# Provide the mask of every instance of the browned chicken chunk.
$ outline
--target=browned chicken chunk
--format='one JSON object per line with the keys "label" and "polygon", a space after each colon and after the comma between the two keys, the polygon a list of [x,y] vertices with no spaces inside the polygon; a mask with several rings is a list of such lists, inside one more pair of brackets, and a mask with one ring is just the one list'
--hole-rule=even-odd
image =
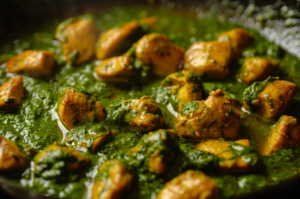
{"label": "browned chicken chunk", "polygon": [[276,119],[280,117],[289,107],[295,95],[297,90],[297,86],[293,83],[288,81],[280,80],[275,80],[271,77],[263,82],[256,82],[249,87],[244,91],[244,107],[246,110],[250,110],[257,113],[267,119]]}
{"label": "browned chicken chunk", "polygon": [[153,73],[159,76],[166,76],[178,70],[179,66],[183,59],[184,49],[175,45],[163,35],[155,33],[143,36],[138,42],[137,41],[135,55],[142,63],[147,65],[151,64],[152,66]]}
{"label": "browned chicken chunk", "polygon": [[34,75],[49,75],[51,74],[54,63],[55,62],[54,55],[52,52],[42,50],[38,51],[30,50],[26,50],[20,54],[15,56],[9,60],[6,64],[7,72],[12,73],[18,72],[22,72]]}
{"label": "browned chicken chunk", "polygon": [[97,28],[95,24],[92,20],[87,19],[75,18],[71,18],[61,23],[57,28],[56,34],[56,38],[62,43],[63,53],[68,63],[73,62],[76,64],[80,64],[84,62],[89,61],[94,56],[95,52],[94,46],[97,38]]}
{"label": "browned chicken chunk", "polygon": [[55,143],[46,148],[38,154],[36,156],[34,161],[35,163],[34,168],[34,172],[35,174],[44,178],[49,179],[57,177],[62,175],[67,175],[68,172],[72,172],[82,168],[83,167],[87,165],[90,161],[91,160],[87,157],[82,156],[80,153],[73,148],[64,146],[60,146]]}
{"label": "browned chicken chunk", "polygon": [[17,76],[12,78],[11,78],[5,83],[0,87],[0,109],[4,110],[8,110],[12,108],[16,108],[20,106],[22,98],[23,98],[24,91],[22,79],[22,76]]}
{"label": "browned chicken chunk", "polygon": [[77,149],[78,150],[86,152],[88,150],[93,153],[97,152],[97,149],[105,145],[109,138],[110,132],[110,131],[105,132],[99,131],[97,131],[93,129],[80,129],[76,128],[68,132],[67,136],[66,141],[65,140],[66,145],[71,146]]}
{"label": "browned chicken chunk", "polygon": [[23,156],[16,145],[11,141],[0,135],[0,173],[8,173],[13,172],[20,169],[24,168],[26,161],[25,157]]}
{"label": "browned chicken chunk", "polygon": [[222,79],[226,77],[229,73],[228,67],[231,60],[231,47],[229,42],[207,41],[202,41],[192,44],[186,52],[184,58],[184,63],[183,70],[189,70],[195,73],[195,74],[204,73],[206,78],[213,79]]}
{"label": "browned chicken chunk", "polygon": [[108,160],[101,166],[94,180],[91,192],[91,199],[116,199],[123,198],[121,194],[125,194],[130,190],[133,177],[126,169],[119,160]]}
{"label": "browned chicken chunk", "polygon": [[135,159],[135,165],[141,167],[145,166],[151,172],[158,174],[164,174],[169,167],[171,161],[175,156],[174,152],[175,142],[175,135],[174,131],[170,130],[165,130],[161,129],[154,132],[150,132],[149,134],[144,135],[136,146],[128,151],[127,156],[131,158],[131,159]]}
{"label": "browned chicken chunk", "polygon": [[239,78],[244,82],[247,84],[250,84],[256,81],[262,81],[266,79],[276,71],[278,67],[279,63],[276,61],[272,59],[266,58],[255,57],[251,58],[247,58],[242,67],[242,73],[239,74]]}
{"label": "browned chicken chunk", "polygon": [[232,56],[235,59],[239,59],[242,54],[243,49],[250,44],[253,38],[253,37],[249,32],[244,29],[240,28],[236,28],[226,32],[224,32],[219,35],[218,41],[225,41],[230,42],[231,46],[233,51]]}
{"label": "browned chicken chunk", "polygon": [[130,48],[134,42],[138,40],[140,38],[142,31],[141,25],[137,22],[136,21],[132,21],[127,23],[120,28],[113,28],[106,31],[102,34],[99,37],[96,44],[96,53],[97,59],[101,60],[120,55]]}
{"label": "browned chicken chunk", "polygon": [[233,101],[230,97],[222,92],[223,91],[219,89],[211,92],[209,97],[204,101],[196,101],[190,102],[183,106],[177,119],[176,129],[179,135],[185,137],[200,140],[210,139],[215,138],[221,138],[232,139],[238,134],[240,126],[240,106]]}
{"label": "browned chicken chunk", "polygon": [[192,170],[189,170],[176,177],[167,183],[166,184],[164,188],[160,191],[156,198],[157,199],[217,199],[219,195],[219,189],[217,183],[212,179],[201,172],[196,172]]}
{"label": "browned chicken chunk", "polygon": [[182,108],[183,105],[189,102],[196,100],[202,100],[202,91],[203,91],[202,87],[202,83],[194,73],[190,71],[184,70],[180,72],[173,73],[168,76],[162,81],[162,85],[166,87],[172,87],[171,91],[175,96],[177,93],[177,100],[178,102],[177,107],[172,107],[179,112]]}
{"label": "browned chicken chunk", "polygon": [[144,131],[149,131],[157,129],[163,125],[165,120],[162,114],[162,112],[153,99],[152,99],[147,96],[145,96],[140,99],[135,99],[131,101],[130,106],[130,113],[126,118],[132,128]]}
{"label": "browned chicken chunk", "polygon": [[129,67],[132,63],[131,59],[129,57],[125,56],[118,56],[120,57],[115,57],[108,59],[105,60],[100,64],[96,67],[95,71],[98,77],[99,78],[105,81],[118,81],[127,82],[128,80],[127,76],[128,72],[128,65]]}
{"label": "browned chicken chunk", "polygon": [[105,111],[103,107],[101,102],[96,100],[96,98],[90,94],[86,92],[85,93],[78,91],[74,89],[67,89],[65,92],[63,97],[59,105],[58,112],[61,121],[65,127],[69,130],[70,130],[80,123],[98,121],[96,122],[102,121],[105,117]]}
{"label": "browned chicken chunk", "polygon": [[[234,156],[228,149],[229,145],[230,147],[230,142],[229,142],[222,140],[209,140],[196,145],[195,148],[199,150],[208,152],[214,154],[223,159],[220,163],[220,168],[222,171],[231,172],[241,172],[249,170],[254,168],[255,165],[252,166],[247,164],[247,157],[241,157],[243,156],[238,157],[234,157]],[[242,139],[242,140],[235,141],[235,143],[245,146],[250,146],[250,142],[246,139]]]}
{"label": "browned chicken chunk", "polygon": [[267,143],[262,152],[264,155],[268,155],[278,150],[283,149],[290,148],[294,148],[300,145],[300,123],[297,122],[297,119],[291,116],[283,115],[276,124],[275,123],[271,130],[271,134],[270,138]]}

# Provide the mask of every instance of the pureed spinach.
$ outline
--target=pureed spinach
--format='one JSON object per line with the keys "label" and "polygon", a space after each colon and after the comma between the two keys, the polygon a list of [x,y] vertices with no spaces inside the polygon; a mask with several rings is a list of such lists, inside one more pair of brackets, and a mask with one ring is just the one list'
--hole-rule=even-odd
{"label": "pureed spinach", "polygon": [[[155,175],[142,168],[145,166],[139,161],[149,158],[130,160],[126,157],[126,153],[143,139],[143,132],[131,130],[125,127],[123,122],[125,115],[130,115],[126,100],[139,98],[146,94],[157,102],[166,120],[165,128],[174,129],[177,120],[167,107],[169,101],[176,103],[177,97],[171,93],[169,88],[160,86],[161,79],[149,78],[143,80],[144,86],[136,88],[125,84],[118,85],[96,81],[93,74],[97,60],[76,67],[65,63],[62,54],[61,45],[53,39],[55,29],[58,24],[54,23],[37,27],[35,31],[28,31],[23,33],[16,39],[0,45],[1,63],[27,49],[33,49],[48,50],[54,52],[56,60],[55,73],[50,79],[35,78],[27,75],[23,76],[25,95],[20,108],[8,113],[0,113],[0,134],[13,141],[17,144],[20,150],[32,160],[36,154],[55,142],[61,143],[66,134],[59,128],[57,121],[57,104],[64,90],[71,87],[86,91],[92,94],[103,103],[104,108],[108,111],[108,120],[97,124],[82,124],[74,130],[83,136],[88,134],[88,129],[106,128],[110,125],[119,130],[110,136],[108,143],[95,154],[88,152],[83,153],[92,160],[89,165],[75,174],[66,173],[62,162],[52,167],[48,165],[70,157],[66,154],[54,154],[47,160],[43,159],[35,177],[31,176],[30,169],[26,170],[24,175],[10,179],[23,187],[34,190],[50,196],[66,198],[83,198],[89,195],[93,174],[108,159],[120,159],[137,180],[133,184],[133,189],[122,198],[155,198],[156,194],[163,188],[165,183],[188,169],[200,170],[217,181],[220,190],[221,198],[230,198],[261,189],[267,186],[276,184],[299,174],[300,154],[300,149],[288,149],[280,150],[269,156],[259,156],[247,147],[239,147],[234,143],[229,147],[233,154],[241,154],[246,157],[251,157],[251,162],[261,161],[261,166],[247,173],[238,174],[229,174],[216,171],[220,159],[216,156],[209,153],[195,150],[193,142],[178,139],[173,147],[176,156],[165,175]],[[149,33],[156,32],[167,36],[173,43],[182,47],[186,50],[194,41],[203,40],[216,40],[219,32],[220,33],[240,26],[213,18],[199,19],[169,11],[158,11],[142,7],[128,7],[124,8],[114,8],[90,15],[95,21],[99,30],[104,31],[112,27],[121,25],[133,19],[139,19],[146,16],[156,16],[160,19],[157,25],[149,29]],[[244,92],[247,105],[257,96],[257,92],[265,86],[264,82],[246,90],[247,85],[236,80],[235,75],[238,70],[234,69],[229,77],[223,81],[203,81],[203,86],[206,96],[212,91],[220,88],[232,98],[242,102]],[[261,134],[266,136],[273,123],[260,120],[254,115],[246,114],[242,123],[241,135],[251,140],[254,150],[258,150],[252,134]],[[249,30],[254,37],[254,42],[244,50],[258,56],[265,56],[277,46],[262,37],[257,32]],[[280,57],[283,63],[280,67],[280,71],[297,74],[297,67],[289,67],[300,65],[299,59],[287,53]],[[198,103],[190,102],[180,110],[184,116],[197,109]],[[143,73],[147,72],[148,68],[135,63],[132,72]],[[0,72],[0,83],[2,84],[8,80],[3,66]],[[299,108],[299,92],[298,94],[290,110]],[[291,112],[290,114],[300,120],[299,114]],[[132,167],[130,161],[137,165],[141,165],[140,168]],[[275,58],[280,55],[276,51],[271,55]],[[137,81],[132,75],[132,85]],[[256,124],[265,127],[256,129]],[[294,81],[299,88],[300,81]],[[51,169],[46,174],[44,169]],[[266,82],[272,81],[270,77]],[[114,124],[112,120],[117,120]],[[235,67],[240,68],[234,63]]]}

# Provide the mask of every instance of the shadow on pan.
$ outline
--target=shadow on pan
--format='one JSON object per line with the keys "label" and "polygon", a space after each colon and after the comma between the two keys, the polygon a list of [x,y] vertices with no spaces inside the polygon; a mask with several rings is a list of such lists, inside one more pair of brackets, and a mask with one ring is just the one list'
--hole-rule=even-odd
{"label": "shadow on pan", "polygon": [[[278,16],[270,16],[277,22],[277,26],[273,27],[264,20],[258,20],[257,10],[262,10],[267,7],[278,11],[283,6],[296,10],[300,10],[300,1],[294,0],[278,1],[270,0],[244,1],[246,0],[232,1],[227,0],[219,1],[215,0],[205,1],[183,1],[177,0],[173,1],[159,0],[127,0],[125,1],[119,0],[54,0],[50,1],[38,0],[14,0],[10,1],[5,1],[0,3],[0,43],[6,40],[12,39],[16,35],[26,28],[46,22],[60,21],[64,19],[85,13],[96,11],[100,11],[107,8],[117,6],[140,5],[145,5],[162,9],[173,9],[195,14],[199,9],[204,12],[213,8],[216,9],[225,16],[236,22],[254,29],[261,32],[265,36],[292,54],[300,58],[300,42],[283,42],[284,35],[278,34],[280,38],[270,38],[267,31],[280,31],[284,32],[297,31],[300,33],[300,14],[296,14],[290,22],[295,24],[290,25],[287,20]],[[264,190],[249,194],[238,198],[241,199],[259,198],[270,199],[281,199],[285,198],[292,199],[300,199],[300,194],[299,190],[300,178],[295,178],[288,180],[281,184],[265,188]],[[50,199],[50,197],[45,196],[34,191],[28,190],[18,186],[6,178],[0,177],[0,198],[7,199],[22,198],[43,199]],[[238,6],[242,6],[247,9],[251,3],[256,5],[254,11],[246,16],[241,17],[238,12]]]}

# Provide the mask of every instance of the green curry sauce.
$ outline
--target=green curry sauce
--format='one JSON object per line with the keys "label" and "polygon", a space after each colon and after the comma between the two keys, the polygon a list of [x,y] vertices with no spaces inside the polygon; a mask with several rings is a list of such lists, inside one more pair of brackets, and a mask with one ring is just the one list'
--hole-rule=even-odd
{"label": "green curry sauce", "polygon": [[[87,143],[91,142],[85,137],[91,128],[103,132],[112,126],[119,131],[111,135],[108,143],[95,154],[78,150],[83,154],[91,158],[91,163],[79,172],[73,173],[64,172],[63,160],[68,160],[69,156],[63,153],[55,154],[41,160],[41,165],[34,178],[28,167],[21,177],[11,177],[13,181],[24,187],[38,191],[50,196],[69,198],[83,198],[89,196],[93,177],[99,166],[109,159],[120,159],[135,178],[131,191],[124,198],[155,198],[158,192],[164,187],[165,183],[188,169],[201,170],[207,175],[215,179],[220,189],[221,198],[229,198],[262,189],[267,186],[276,184],[299,174],[300,156],[300,148],[294,149],[284,149],[268,156],[260,156],[253,152],[259,150],[260,140],[266,139],[272,126],[276,122],[263,119],[259,116],[244,112],[242,120],[241,138],[248,138],[252,143],[253,148],[232,143],[229,148],[233,154],[250,158],[250,164],[260,161],[264,165],[250,172],[237,175],[216,172],[220,159],[216,156],[206,152],[196,150],[193,143],[178,140],[175,153],[176,157],[165,175],[156,175],[143,168],[143,164],[137,161],[124,158],[126,153],[138,143],[146,144],[140,141],[143,136],[142,132],[129,130],[122,123],[125,117],[134,116],[125,100],[130,99],[136,99],[146,95],[155,100],[161,109],[166,120],[164,128],[175,128],[176,118],[168,109],[169,101],[176,103],[177,97],[172,94],[169,88],[161,86],[161,79],[148,80],[142,88],[133,88],[129,85],[120,85],[104,83],[96,80],[93,73],[98,62],[94,60],[78,67],[66,64],[62,55],[62,49],[60,43],[53,39],[55,29],[59,22],[25,32],[17,39],[6,43],[0,46],[0,63],[4,63],[10,58],[27,49],[54,51],[57,64],[54,69],[54,75],[47,80],[24,75],[23,80],[25,95],[20,107],[12,112],[0,113],[0,134],[15,142],[19,148],[28,158],[33,160],[34,156],[47,146],[55,142],[60,143],[65,139],[66,133],[58,126],[57,104],[63,93],[68,87],[76,88],[90,93],[103,103],[104,108],[108,111],[108,120],[99,123],[83,124],[71,131],[75,139],[86,139]],[[100,31],[104,31],[112,27],[118,27],[133,19],[138,19],[149,16],[158,16],[159,23],[147,31],[151,32],[157,32],[165,35],[173,42],[186,50],[194,42],[200,40],[216,40],[219,33],[241,26],[211,18],[198,18],[169,11],[156,11],[142,7],[129,7],[125,8],[115,8],[90,15],[95,21]],[[254,42],[244,50],[243,56],[267,56],[281,60],[279,77],[293,82],[300,88],[300,61],[295,57],[282,51],[279,47],[260,36],[257,32],[249,30],[254,36]],[[231,65],[231,75],[224,81],[203,81],[203,87],[206,96],[212,91],[220,88],[231,97],[242,102],[244,91],[247,85],[236,80],[236,75],[242,65],[237,62]],[[296,110],[287,114],[300,119],[300,96],[298,92],[291,109]],[[190,102],[181,110],[182,114],[187,114],[198,107],[198,103]],[[264,85],[259,85],[259,87],[246,93],[250,101]],[[0,84],[6,82],[9,78],[2,67],[0,71]],[[135,64],[141,74],[146,74],[147,68]],[[135,82],[134,74],[131,79],[133,86]],[[238,62],[242,63],[244,58]],[[138,166],[129,166],[133,164]]]}

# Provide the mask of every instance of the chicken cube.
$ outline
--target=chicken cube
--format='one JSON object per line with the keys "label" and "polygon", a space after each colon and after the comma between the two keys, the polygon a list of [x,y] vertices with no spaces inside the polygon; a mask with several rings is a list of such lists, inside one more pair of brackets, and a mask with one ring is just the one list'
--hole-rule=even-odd
{"label": "chicken cube", "polygon": [[240,112],[238,111],[241,107],[234,102],[230,97],[222,92],[223,91],[219,89],[211,92],[209,97],[204,101],[193,101],[188,103],[184,105],[177,119],[176,129],[179,135],[183,137],[192,138],[197,140],[201,140],[217,138],[233,139],[238,133],[240,128]]}
{"label": "chicken cube", "polygon": [[224,32],[219,35],[218,41],[221,41],[230,42],[231,46],[233,51],[232,56],[235,59],[239,59],[242,54],[243,49],[248,46],[251,42],[253,38],[253,37],[249,32],[242,28],[236,28],[226,32]]}
{"label": "chicken cube", "polygon": [[0,88],[0,109],[4,110],[8,110],[10,109],[19,107],[24,94],[23,82],[22,81],[22,76],[18,76],[10,78],[6,83],[4,83]]}
{"label": "chicken cube", "polygon": [[193,72],[184,70],[180,72],[173,73],[168,76],[162,81],[162,85],[165,87],[172,87],[171,90],[172,94],[177,95],[177,105],[174,105],[171,103],[174,109],[174,110],[178,110],[179,113],[183,105],[189,102],[196,100],[202,100],[202,94],[203,88],[202,83],[200,80]]}
{"label": "chicken cube", "polygon": [[46,148],[38,154],[36,156],[34,161],[35,163],[34,167],[34,171],[35,175],[39,176],[46,179],[58,179],[58,177],[62,177],[70,172],[76,171],[87,165],[90,161],[90,159],[81,155],[80,153],[73,148],[64,146],[60,146],[55,143]]}
{"label": "chicken cube", "polygon": [[184,56],[184,63],[183,70],[189,70],[193,72],[198,75],[200,73],[204,73],[205,77],[211,79],[222,79],[226,77],[229,73],[229,64],[231,60],[231,47],[229,42],[207,41],[194,42],[186,52]]}
{"label": "chicken cube", "polygon": [[95,178],[92,186],[91,195],[91,199],[117,199],[122,198],[122,194],[123,194],[129,191],[131,187],[133,177],[126,169],[122,164],[120,160],[107,160],[100,168]]}
{"label": "chicken cube", "polygon": [[251,84],[256,81],[262,81],[266,79],[276,71],[280,63],[272,59],[266,58],[254,57],[252,58],[247,58],[242,67],[243,72],[239,74],[239,78],[244,82],[247,84]]}
{"label": "chicken cube", "polygon": [[136,146],[128,151],[127,156],[133,160],[132,162],[138,166],[146,167],[149,171],[158,174],[164,174],[167,170],[169,166],[172,159],[174,158],[175,136],[173,131],[160,129],[154,132],[150,132],[149,134],[144,135]]}
{"label": "chicken cube", "polygon": [[162,112],[153,99],[152,99],[147,96],[144,96],[140,99],[135,99],[131,101],[130,108],[130,112],[126,119],[131,127],[142,131],[149,131],[157,129],[163,125],[165,120],[162,114]]}
{"label": "chicken cube", "polygon": [[98,33],[97,28],[95,24],[92,20],[87,19],[75,18],[71,18],[66,20],[60,24],[57,28],[56,34],[56,38],[61,42],[63,50],[63,54],[66,59],[68,63],[73,62],[77,65],[85,62],[90,60],[94,56],[95,52],[94,46],[97,38]]}
{"label": "chicken cube", "polygon": [[8,61],[6,63],[7,72],[11,73],[22,72],[27,73],[33,75],[50,75],[52,71],[54,63],[55,62],[54,55],[52,52],[41,50],[37,51],[33,50],[26,50],[20,54],[15,56]]}
{"label": "chicken cube", "polygon": [[108,140],[110,135],[110,131],[104,132],[99,132],[92,129],[81,131],[81,129],[76,128],[68,132],[66,140],[66,145],[71,146],[75,148],[84,152],[87,152],[88,149],[91,153],[96,153],[98,148],[99,148],[104,145]]}
{"label": "chicken cube", "polygon": [[162,76],[166,76],[177,71],[183,59],[184,49],[175,45],[163,35],[155,33],[143,36],[138,42],[137,41],[135,55],[143,64],[148,65],[152,65],[152,70],[155,75]]}
{"label": "chicken cube", "polygon": [[143,32],[142,29],[141,25],[137,22],[136,21],[132,21],[127,23],[120,28],[113,28],[106,31],[102,34],[99,37],[96,44],[96,53],[97,59],[103,60],[111,57],[118,56],[126,52],[132,45],[135,42],[141,37]]}
{"label": "chicken cube", "polygon": [[65,127],[69,130],[73,129],[77,125],[86,122],[92,122],[96,121],[97,122],[102,121],[105,117],[105,111],[102,105],[101,101],[97,101],[97,99],[89,93],[85,92],[78,91],[74,89],[67,89],[65,92],[63,97],[59,105],[58,111],[58,115],[61,121]]}
{"label": "chicken cube", "polygon": [[281,149],[292,148],[299,146],[300,142],[300,123],[297,122],[297,119],[291,116],[284,115],[277,121],[279,122],[275,123],[271,130],[271,134],[270,138],[264,148],[262,152],[262,154],[267,155],[269,155],[274,152]]}
{"label": "chicken cube", "polygon": [[131,59],[129,57],[125,56],[118,56],[120,57],[115,57],[108,59],[105,60],[100,64],[96,67],[95,71],[98,77],[99,78],[105,81],[116,81],[127,82],[128,80],[127,76],[128,74],[128,68],[132,63]]}
{"label": "chicken cube", "polygon": [[249,87],[244,91],[244,108],[253,112],[257,113],[267,119],[276,119],[280,117],[289,107],[295,95],[297,90],[297,85],[289,81],[279,80],[276,78],[269,77],[269,78],[262,82],[256,82]]}
{"label": "chicken cube", "polygon": [[0,135],[0,173],[9,173],[14,172],[23,168],[25,167],[26,161],[25,157],[23,156],[16,145],[11,141]]}
{"label": "chicken cube", "polygon": [[204,174],[204,173],[191,170],[189,170],[185,172],[174,178],[166,184],[164,188],[160,191],[156,198],[157,199],[217,199],[219,195],[219,189],[217,183],[212,179]]}
{"label": "chicken cube", "polygon": [[[215,155],[216,155],[222,159],[219,166],[222,171],[231,172],[242,172],[250,170],[254,168],[257,164],[257,159],[253,160],[255,161],[253,165],[249,165],[248,162],[249,161],[247,155],[243,156],[244,155],[237,156],[239,157],[234,157],[234,155],[228,148],[231,144],[230,142],[222,140],[209,140],[196,145],[195,147],[198,151],[199,150],[211,153]],[[248,147],[250,146],[250,142],[246,139],[242,139],[234,142],[237,143],[237,144]]]}

